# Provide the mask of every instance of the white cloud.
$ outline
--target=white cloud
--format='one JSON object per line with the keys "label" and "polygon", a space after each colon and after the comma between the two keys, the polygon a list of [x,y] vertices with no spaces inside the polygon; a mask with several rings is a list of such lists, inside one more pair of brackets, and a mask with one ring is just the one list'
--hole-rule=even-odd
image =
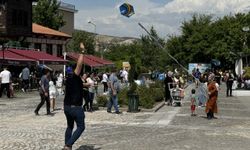
{"label": "white cloud", "polygon": [[166,13],[170,12],[171,13],[192,13],[196,12],[201,13],[222,13],[224,14],[232,12],[233,13],[242,12],[248,6],[250,6],[250,0],[175,0],[167,4],[163,7],[159,9],[159,13]]}
{"label": "white cloud", "polygon": [[153,25],[161,37],[165,37],[169,34],[178,34],[181,23],[185,20],[190,19],[193,13],[212,14],[215,16],[221,16],[233,13],[249,11],[250,9],[246,7],[250,6],[250,0],[173,0],[170,2],[168,2],[164,5],[160,5],[156,2],[149,0],[143,0],[143,2],[138,0],[127,0],[127,2],[133,5],[135,10],[135,14],[129,18],[120,15],[119,10],[119,6],[118,2],[113,8],[94,9],[88,10],[81,10],[76,14],[75,23],[75,27],[79,29],[83,29],[92,32],[94,31],[93,26],[87,23],[90,20],[96,24],[97,33],[110,35],[121,36],[129,36],[138,37],[142,34],[146,33],[138,26],[138,22],[141,22],[148,29]]}

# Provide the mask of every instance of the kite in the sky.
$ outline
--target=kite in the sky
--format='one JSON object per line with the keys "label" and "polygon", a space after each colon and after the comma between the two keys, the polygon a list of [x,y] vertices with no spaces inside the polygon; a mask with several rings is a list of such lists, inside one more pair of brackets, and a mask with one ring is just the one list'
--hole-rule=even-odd
{"label": "kite in the sky", "polygon": [[124,16],[129,17],[133,15],[134,14],[135,14],[133,6],[127,3],[122,4],[119,8],[120,10],[120,13]]}

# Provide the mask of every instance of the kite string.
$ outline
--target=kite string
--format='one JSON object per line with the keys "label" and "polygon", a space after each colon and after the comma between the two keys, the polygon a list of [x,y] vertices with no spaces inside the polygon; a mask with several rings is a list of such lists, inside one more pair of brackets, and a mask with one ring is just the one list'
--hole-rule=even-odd
{"label": "kite string", "polygon": [[[149,31],[140,23],[138,23],[139,26],[147,32],[147,33],[154,41],[161,49],[165,49],[164,48],[162,45],[161,43],[160,45],[159,39],[158,39],[151,35]],[[167,53],[170,58],[174,60],[177,64],[189,74],[189,71],[180,63],[179,62],[175,57],[174,57],[166,50]],[[196,81],[197,79],[199,83],[199,79],[197,78],[192,74],[190,74],[191,76],[195,78]]]}

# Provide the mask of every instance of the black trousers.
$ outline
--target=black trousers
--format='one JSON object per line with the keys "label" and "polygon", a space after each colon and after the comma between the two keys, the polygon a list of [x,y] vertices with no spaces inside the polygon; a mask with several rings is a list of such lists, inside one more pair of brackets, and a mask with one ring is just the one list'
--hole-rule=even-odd
{"label": "black trousers", "polygon": [[230,93],[230,96],[232,96],[232,87],[233,83],[229,82],[228,84],[227,82],[227,93],[226,93],[228,97]]}
{"label": "black trousers", "polygon": [[10,94],[9,83],[3,83],[5,84],[1,84],[0,93],[0,97],[2,97],[2,93],[5,88],[7,92],[7,97],[10,98]]}
{"label": "black trousers", "polygon": [[103,82],[104,88],[104,92],[108,91],[108,86],[107,82]]}
{"label": "black trousers", "polygon": [[46,100],[46,104],[47,114],[51,113],[50,112],[50,105],[49,96],[45,96],[44,94],[40,94],[41,100],[41,102],[40,102],[35,110],[35,112],[37,112],[38,113],[41,107],[44,105],[44,104]]}
{"label": "black trousers", "polygon": [[27,88],[28,90],[29,84],[29,80],[27,79],[28,80],[23,80],[22,83],[22,87],[26,93]]}
{"label": "black trousers", "polygon": [[83,107],[84,111],[90,110],[89,109],[89,91],[87,90],[83,90],[83,95],[85,102],[85,103]]}
{"label": "black trousers", "polygon": [[165,88],[165,101],[168,102],[172,103],[171,95],[170,94],[170,90],[167,88]]}
{"label": "black trousers", "polygon": [[90,110],[93,111],[93,102],[95,93],[89,92],[89,100],[90,106]]}

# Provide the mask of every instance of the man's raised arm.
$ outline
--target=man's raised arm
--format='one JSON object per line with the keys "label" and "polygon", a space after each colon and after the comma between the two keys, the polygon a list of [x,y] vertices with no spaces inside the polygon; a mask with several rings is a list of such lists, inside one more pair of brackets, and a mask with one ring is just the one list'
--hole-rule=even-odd
{"label": "man's raised arm", "polygon": [[80,47],[82,51],[81,52],[78,59],[76,69],[75,67],[74,73],[79,76],[81,72],[83,62],[84,58],[84,56],[85,48],[83,43],[80,43]]}

